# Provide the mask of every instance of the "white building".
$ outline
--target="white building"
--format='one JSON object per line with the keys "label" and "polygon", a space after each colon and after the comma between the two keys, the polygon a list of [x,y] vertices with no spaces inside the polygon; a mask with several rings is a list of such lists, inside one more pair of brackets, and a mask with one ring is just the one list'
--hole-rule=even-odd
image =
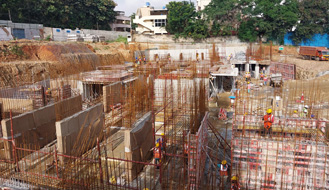
{"label": "white building", "polygon": [[156,9],[149,4],[148,2],[145,7],[138,8],[135,18],[132,22],[138,25],[136,29],[137,32],[141,34],[166,34],[167,32],[165,28],[167,21],[167,16],[168,10],[164,7],[161,9]]}
{"label": "white building", "polygon": [[210,0],[197,0],[197,4],[196,7],[197,5],[196,10],[199,11],[204,10],[207,5],[212,1]]}

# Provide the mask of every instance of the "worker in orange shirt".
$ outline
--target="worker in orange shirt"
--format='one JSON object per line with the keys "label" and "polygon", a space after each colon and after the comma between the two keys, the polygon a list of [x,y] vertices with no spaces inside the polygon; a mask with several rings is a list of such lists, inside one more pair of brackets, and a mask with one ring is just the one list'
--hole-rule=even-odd
{"label": "worker in orange shirt", "polygon": [[266,136],[266,134],[270,134],[269,135],[271,138],[272,130],[272,125],[274,121],[274,116],[272,114],[272,109],[268,109],[267,112],[267,114],[263,117],[264,123],[264,136]]}
{"label": "worker in orange shirt", "polygon": [[[157,164],[161,162],[161,152],[159,151],[161,151],[159,143],[156,143],[156,147],[154,148],[153,149],[154,156],[155,160],[155,164]],[[158,169],[159,169],[158,165],[157,168]]]}

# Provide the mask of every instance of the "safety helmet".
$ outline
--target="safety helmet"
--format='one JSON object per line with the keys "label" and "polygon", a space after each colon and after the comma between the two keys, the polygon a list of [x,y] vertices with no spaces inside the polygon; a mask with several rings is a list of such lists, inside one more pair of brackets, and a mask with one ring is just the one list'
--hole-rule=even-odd
{"label": "safety helmet", "polygon": [[312,114],[311,117],[312,118],[314,118],[316,116]]}
{"label": "safety helmet", "polygon": [[306,113],[307,113],[307,112],[306,108],[303,112]]}
{"label": "safety helmet", "polygon": [[237,181],[237,177],[235,176],[234,175],[231,179],[231,181]]}
{"label": "safety helmet", "polygon": [[156,147],[159,147],[159,143],[156,143]]}
{"label": "safety helmet", "polygon": [[264,76],[267,77],[267,75]]}
{"label": "safety helmet", "polygon": [[225,160],[223,160],[222,163],[224,165],[228,162]]}
{"label": "safety helmet", "polygon": [[294,109],[294,113],[297,113],[299,111],[295,110]]}
{"label": "safety helmet", "polygon": [[248,84],[250,83],[249,81]]}
{"label": "safety helmet", "polygon": [[161,136],[164,136],[164,133],[161,133]]}
{"label": "safety helmet", "polygon": [[272,109],[268,109],[267,112],[268,114],[272,113]]}
{"label": "safety helmet", "polygon": [[303,106],[307,109],[310,107],[307,105]]}
{"label": "safety helmet", "polygon": [[148,188],[144,188],[143,190],[150,190]]}

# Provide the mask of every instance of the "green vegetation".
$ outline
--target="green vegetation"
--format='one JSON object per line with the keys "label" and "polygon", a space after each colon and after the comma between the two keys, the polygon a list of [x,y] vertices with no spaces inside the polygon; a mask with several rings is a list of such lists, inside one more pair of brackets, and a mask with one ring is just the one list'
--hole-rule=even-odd
{"label": "green vegetation", "polygon": [[166,26],[166,30],[170,33],[175,35],[174,39],[179,39],[177,38],[182,37],[186,38],[189,37],[195,39],[193,40],[198,40],[203,39],[209,36],[207,22],[203,19],[201,19],[201,16],[199,12],[196,12],[195,8],[193,3],[186,2],[188,1],[178,2],[172,1],[166,6],[168,10],[168,14],[167,19],[168,21]]}
{"label": "green vegetation", "polygon": [[134,13],[130,16],[131,20],[131,28],[132,30],[136,30],[137,26],[139,26],[135,23],[133,23],[133,21],[135,18],[136,14]]}
{"label": "green vegetation", "polygon": [[77,28],[98,29],[110,30],[111,29],[109,24],[114,21],[116,14],[114,11],[116,5],[113,0],[8,0],[0,5],[0,20],[9,20],[9,9],[11,13],[12,22],[33,23],[41,23],[48,27],[69,28],[73,29]]}
{"label": "green vegetation", "polygon": [[[237,33],[239,38],[244,41],[250,42],[254,42],[264,37],[269,40],[275,41],[281,44],[283,43],[284,35],[288,32],[293,32],[293,40],[297,43],[317,33],[329,33],[329,0],[274,0],[212,0],[208,6],[202,12],[196,12],[193,4],[186,1],[180,2],[171,2],[167,5],[168,11],[168,22],[166,28],[169,33],[174,34],[174,39],[181,37],[190,37],[196,40],[205,38],[211,36],[225,36]],[[292,31],[293,27],[297,30]]]}
{"label": "green vegetation", "polygon": [[329,33],[329,16],[328,12],[329,8],[329,0],[303,0],[298,4],[299,18],[300,22],[298,23],[295,31],[294,32],[293,40],[298,43],[305,39],[311,38],[313,34],[319,33],[323,34],[324,33]]}

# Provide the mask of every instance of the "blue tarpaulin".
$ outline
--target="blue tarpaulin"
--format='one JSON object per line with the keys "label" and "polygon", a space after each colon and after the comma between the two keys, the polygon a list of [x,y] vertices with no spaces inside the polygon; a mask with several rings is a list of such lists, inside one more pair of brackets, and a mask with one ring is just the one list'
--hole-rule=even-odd
{"label": "blue tarpaulin", "polygon": [[309,39],[305,40],[298,44],[295,44],[292,40],[292,33],[287,33],[284,37],[284,45],[290,45],[307,46],[325,47],[329,48],[329,35],[327,34],[322,34],[324,35],[318,34],[313,35],[312,39]]}

